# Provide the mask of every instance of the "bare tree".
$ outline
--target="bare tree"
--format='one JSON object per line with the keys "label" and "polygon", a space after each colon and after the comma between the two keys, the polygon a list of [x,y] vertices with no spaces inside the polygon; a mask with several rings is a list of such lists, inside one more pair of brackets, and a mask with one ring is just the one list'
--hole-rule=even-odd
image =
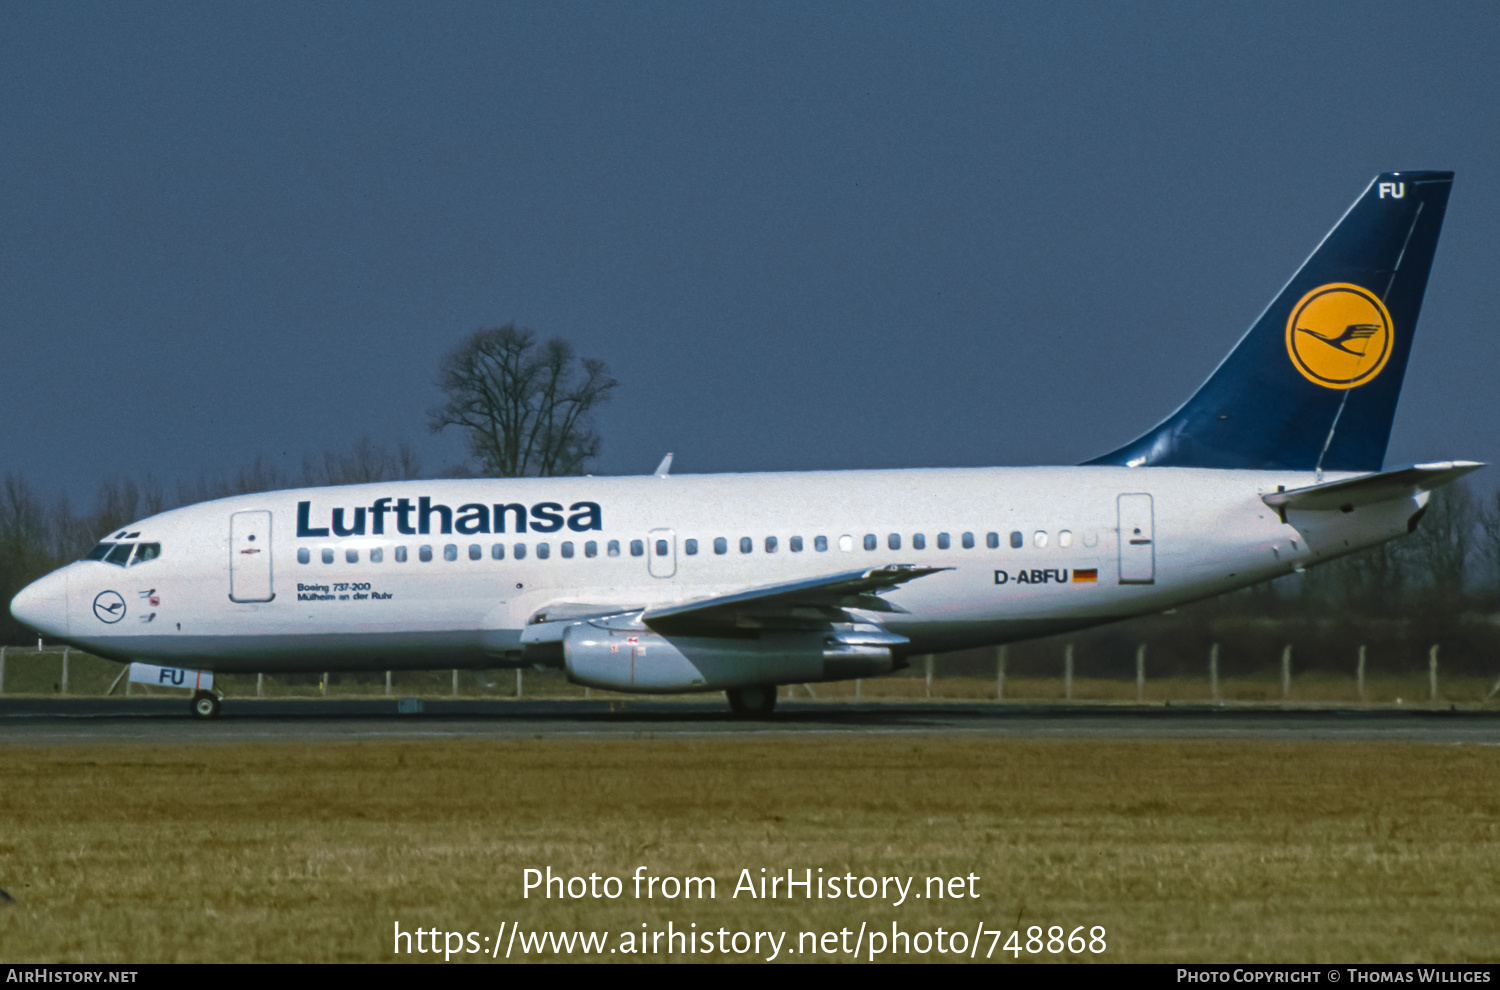
{"label": "bare tree", "polygon": [[303,483],[310,486],[325,486],[415,479],[420,476],[420,463],[415,449],[403,440],[394,450],[373,442],[367,434],[356,441],[349,455],[325,450],[320,462],[309,457],[303,459]]}
{"label": "bare tree", "polygon": [[1409,544],[1411,558],[1433,594],[1433,603],[1458,609],[1463,592],[1466,569],[1472,548],[1471,541],[1476,521],[1476,511],[1473,497],[1465,483],[1459,482],[1434,490],[1430,496],[1426,511]]}
{"label": "bare tree", "polygon": [[442,361],[439,383],[447,400],[430,414],[434,433],[452,425],[466,430],[471,452],[485,475],[502,477],[551,476],[582,473],[588,462],[597,456],[602,442],[590,423],[592,409],[606,400],[617,384],[602,361],[576,357],[570,344],[556,337],[538,346],[533,332],[512,325],[476,332]]}

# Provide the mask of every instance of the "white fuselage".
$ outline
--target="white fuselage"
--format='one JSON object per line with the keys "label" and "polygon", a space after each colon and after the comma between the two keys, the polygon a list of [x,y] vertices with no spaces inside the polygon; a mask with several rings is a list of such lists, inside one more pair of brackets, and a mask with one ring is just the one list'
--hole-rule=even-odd
{"label": "white fuselage", "polygon": [[[560,605],[643,608],[892,563],[948,568],[882,594],[902,611],[868,615],[869,621],[910,640],[903,656],[1012,641],[1165,609],[1284,574],[1403,534],[1426,494],[1348,511],[1291,512],[1285,522],[1259,496],[1314,484],[1311,473],[1174,468],[1069,467],[852,471],[806,473],[413,481],[298,490],[234,497],[172,510],[120,529],[123,542],[160,544],[160,556],[124,567],[95,559],[70,564],[28,590],[32,622],[50,636],[114,658],[231,671],[492,667],[528,663],[519,636],[532,616]],[[519,532],[517,505],[527,507],[527,526]]]}

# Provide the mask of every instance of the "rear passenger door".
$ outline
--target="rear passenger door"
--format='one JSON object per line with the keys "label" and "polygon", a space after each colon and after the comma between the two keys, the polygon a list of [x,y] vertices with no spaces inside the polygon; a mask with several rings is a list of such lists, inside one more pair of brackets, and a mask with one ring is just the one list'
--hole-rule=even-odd
{"label": "rear passenger door", "polygon": [[1121,584],[1154,584],[1154,511],[1152,495],[1143,493],[1118,495],[1119,551],[1119,580]]}

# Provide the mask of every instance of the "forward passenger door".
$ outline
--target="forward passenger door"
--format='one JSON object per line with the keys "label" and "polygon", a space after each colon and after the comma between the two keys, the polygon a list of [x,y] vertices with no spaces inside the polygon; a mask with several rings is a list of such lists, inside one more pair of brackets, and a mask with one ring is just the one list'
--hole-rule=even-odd
{"label": "forward passenger door", "polygon": [[269,511],[248,511],[231,514],[230,600],[238,602],[265,602],[274,599],[271,529],[273,514]]}

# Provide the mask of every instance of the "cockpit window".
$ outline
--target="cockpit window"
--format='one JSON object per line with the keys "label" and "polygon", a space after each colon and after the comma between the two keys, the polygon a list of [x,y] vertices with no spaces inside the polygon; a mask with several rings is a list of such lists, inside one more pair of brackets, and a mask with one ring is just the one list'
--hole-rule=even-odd
{"label": "cockpit window", "polygon": [[111,542],[101,542],[90,551],[84,559],[89,560],[103,560],[115,544]]}
{"label": "cockpit window", "polygon": [[135,545],[131,543],[119,543],[114,546],[104,559],[108,563],[125,566]]}
{"label": "cockpit window", "polygon": [[160,556],[161,550],[160,544],[154,543],[139,543],[136,554],[132,561],[131,566],[147,561],[155,559]]}

